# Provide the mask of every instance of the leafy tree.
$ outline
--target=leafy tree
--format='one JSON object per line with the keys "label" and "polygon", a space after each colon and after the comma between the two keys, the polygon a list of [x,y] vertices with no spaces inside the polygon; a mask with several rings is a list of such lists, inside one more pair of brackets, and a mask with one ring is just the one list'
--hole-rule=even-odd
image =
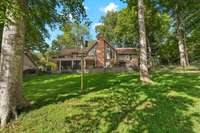
{"label": "leafy tree", "polygon": [[138,0],[138,16],[139,30],[139,34],[140,38],[139,36],[140,50],[140,81],[144,83],[148,83],[152,82],[149,78],[148,68],[147,61],[147,45],[146,30],[145,25],[144,8],[144,4],[143,0]]}
{"label": "leafy tree", "polygon": [[192,0],[186,4],[187,8],[184,8],[184,12],[183,21],[185,27],[185,31],[187,42],[189,58],[191,62],[200,62],[199,54],[200,48],[200,36],[199,38],[200,32],[200,22],[199,24],[200,18],[200,3],[196,1]]}
{"label": "leafy tree", "polygon": [[[107,40],[113,45],[117,46],[118,47],[139,47],[139,40],[137,14],[137,2],[135,1],[130,1],[130,5],[128,2],[128,7],[121,10],[122,11],[114,12],[110,12],[103,17],[101,21],[102,23],[103,24],[96,27],[96,32],[100,32],[104,34],[105,35]],[[160,58],[161,54],[159,50],[162,46],[167,45],[168,45],[167,41],[169,40],[167,39],[175,39],[170,36],[173,36],[170,31],[171,21],[170,15],[167,14],[169,13],[163,12],[159,12],[161,11],[156,8],[156,3],[155,3],[151,1],[144,1],[145,7],[145,17],[146,35],[148,52],[149,64],[153,64],[150,61],[159,59],[160,60],[164,58]],[[174,57],[170,55],[170,61],[173,61]],[[175,42],[177,41],[172,41]],[[170,51],[165,51],[168,52]],[[164,61],[159,61],[162,62]]]}
{"label": "leafy tree", "polygon": [[[194,0],[183,1],[179,0],[174,1],[156,0],[150,1],[146,0],[144,1],[145,5],[145,10],[146,10],[145,14],[147,38],[147,43],[148,49],[151,48],[152,53],[148,52],[153,56],[154,59],[159,59],[159,62],[164,64],[169,63],[176,63],[178,62],[177,58],[174,57],[178,55],[178,52],[175,48],[179,49],[180,48],[174,45],[180,44],[184,44],[180,47],[184,48],[182,53],[182,57],[184,57],[184,58],[186,65],[190,63],[189,62],[187,52],[189,52],[189,57],[192,58],[194,52],[193,51],[198,44],[192,39],[195,34],[192,34],[196,31],[200,30],[200,25],[198,22],[200,19],[200,9],[200,3],[199,3]],[[132,7],[136,6],[136,1],[127,0],[123,0],[128,3],[128,8],[132,8]],[[179,23],[177,20],[177,13],[179,13]],[[166,61],[166,56],[164,55],[168,55],[167,58],[168,61]],[[166,54],[161,54],[163,53],[160,51],[162,51]],[[194,41],[194,43],[192,42],[190,41]],[[130,17],[130,12],[129,15]],[[176,36],[177,38],[174,37]],[[169,48],[172,47],[174,48]]]}
{"label": "leafy tree", "polygon": [[36,38],[39,38],[38,40],[43,40],[39,37],[43,38],[45,34],[47,36],[47,31],[45,27],[47,24],[51,26],[57,22],[63,22],[62,18],[57,12],[57,8],[59,5],[62,9],[63,15],[66,21],[66,16],[72,15],[75,20],[81,21],[86,17],[84,8],[82,0],[71,1],[61,0],[1,0],[0,13],[1,15],[0,22],[5,25],[3,30],[2,43],[0,66],[0,112],[1,126],[5,126],[6,123],[11,119],[10,114],[16,114],[16,108],[26,106],[27,104],[22,95],[21,88],[22,78],[23,54],[25,43],[27,38],[34,39],[31,37],[37,33]]}
{"label": "leafy tree", "polygon": [[[114,32],[116,36],[116,41],[119,47],[138,47],[139,41],[138,29],[137,12],[137,6],[133,6],[133,7],[124,9],[118,13],[118,19],[117,24],[114,30],[116,32]],[[127,17],[127,13],[128,15],[130,17]]]}
{"label": "leafy tree", "polygon": [[200,47],[200,39],[199,34],[200,36],[200,30],[193,30],[190,34],[190,36],[188,38],[188,43],[187,41],[188,45],[189,55],[190,59],[192,62],[196,62],[200,63],[200,53],[199,55]]}
{"label": "leafy tree", "polygon": [[62,30],[63,34],[58,36],[52,43],[52,50],[56,50],[57,51],[63,48],[76,48],[80,47],[81,39],[82,36],[87,37],[89,39],[90,37],[88,27],[86,25],[82,25],[75,23],[66,23],[61,27],[61,32]]}
{"label": "leafy tree", "polygon": [[157,59],[155,60],[158,60],[157,64],[164,65],[176,64],[179,60],[179,54],[177,42],[176,37],[172,36],[173,35],[168,35],[167,39],[164,44],[162,44],[157,47],[157,50],[155,54],[157,55],[153,56]]}
{"label": "leafy tree", "polygon": [[99,33],[103,33],[106,39],[107,40],[112,44],[116,44],[115,38],[116,39],[114,32],[114,30],[116,26],[118,15],[118,13],[116,12],[111,12],[113,11],[109,12],[105,15],[107,16],[103,16],[101,17],[102,25],[99,25],[95,27],[96,32]]}
{"label": "leafy tree", "polygon": [[[121,11],[117,12],[108,12],[105,17],[104,15],[101,19],[102,23],[102,25],[99,25],[95,28],[97,33],[103,33],[106,39],[107,40],[113,45],[114,45],[117,47],[134,47],[138,46],[138,33],[137,29],[138,27],[137,18],[137,14],[136,7],[134,7],[130,9],[128,8],[122,9]],[[127,13],[128,15],[130,17],[127,17]]]}
{"label": "leafy tree", "polygon": [[185,66],[189,65],[188,52],[189,49],[186,47],[188,47],[187,40],[188,37],[194,29],[199,29],[199,23],[194,23],[199,21],[200,19],[200,14],[199,16],[200,9],[199,11],[200,5],[200,3],[195,0],[181,1],[183,0],[167,1],[161,0],[157,0],[154,2],[158,5],[157,8],[161,12],[167,12],[171,17],[173,21],[171,29],[175,29],[175,34],[177,38],[177,42],[179,47],[180,61],[181,66],[185,67]]}
{"label": "leafy tree", "polygon": [[176,16],[176,20],[177,36],[178,41],[180,56],[180,62],[181,66],[185,67],[185,66],[189,65],[189,62],[187,50],[186,38],[185,27],[183,20],[183,13],[182,15],[183,9],[181,3],[180,3],[177,1],[175,9]]}

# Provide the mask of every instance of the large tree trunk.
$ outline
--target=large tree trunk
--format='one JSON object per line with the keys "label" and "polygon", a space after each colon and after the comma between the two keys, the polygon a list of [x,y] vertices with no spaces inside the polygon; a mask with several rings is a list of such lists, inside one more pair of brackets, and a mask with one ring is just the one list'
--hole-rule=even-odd
{"label": "large tree trunk", "polygon": [[[22,16],[18,18],[14,17],[14,13],[13,13],[8,9],[6,13],[12,22],[7,23],[3,30],[2,44],[0,64],[0,112],[1,126],[3,127],[9,121],[10,121],[12,115],[16,115],[16,107],[19,106],[24,103],[21,91],[22,76],[23,56],[24,37],[25,33],[25,26],[24,19]],[[16,3],[21,7],[23,6],[24,2],[23,0],[17,1],[19,0],[16,0]]]}
{"label": "large tree trunk", "polygon": [[185,53],[187,66],[191,65],[190,64],[189,61],[188,52],[186,39],[186,35],[184,31],[184,43]]}
{"label": "large tree trunk", "polygon": [[152,51],[149,39],[148,35],[146,35],[147,47],[147,63],[148,61],[147,65],[148,63],[148,69],[151,70],[152,70],[153,66],[153,62]]}
{"label": "large tree trunk", "polygon": [[177,37],[179,49],[180,57],[180,65],[183,67],[185,67],[189,65],[189,60],[188,58],[187,47],[185,34],[185,30],[184,25],[182,21],[183,21],[181,15],[178,5],[177,4],[176,15],[177,33]]}
{"label": "large tree trunk", "polygon": [[151,81],[149,78],[148,67],[147,63],[148,65],[147,58],[147,49],[146,32],[145,26],[144,13],[144,4],[143,0],[138,0],[138,17],[139,27],[140,43],[140,81],[146,83],[151,82]]}

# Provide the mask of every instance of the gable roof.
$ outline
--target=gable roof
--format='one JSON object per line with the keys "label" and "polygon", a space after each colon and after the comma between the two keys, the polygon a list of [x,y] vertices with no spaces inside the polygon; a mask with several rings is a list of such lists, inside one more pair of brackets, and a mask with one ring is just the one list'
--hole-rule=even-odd
{"label": "gable roof", "polygon": [[116,52],[117,52],[115,48],[109,43],[105,40],[104,40],[106,44]]}
{"label": "gable roof", "polygon": [[[93,45],[88,49],[87,50],[86,54],[88,54],[90,50],[91,51],[97,44],[97,42],[95,42],[94,45]],[[115,48],[114,49],[112,45],[110,45],[104,38],[104,42],[112,49],[116,52],[117,52]]]}
{"label": "gable roof", "polygon": [[97,42],[96,42],[87,50],[86,54],[90,53],[88,52],[91,51],[97,44]]}
{"label": "gable roof", "polygon": [[78,48],[65,48],[61,49],[58,55],[61,56],[72,55],[74,52],[74,54],[79,53],[80,49]]}
{"label": "gable roof", "polygon": [[[111,45],[104,39],[105,43],[118,54],[121,55],[136,55],[138,53],[138,49],[134,48],[115,48]],[[58,54],[58,56],[69,56],[75,54],[81,54],[81,49],[79,48],[63,48],[63,50],[62,48]],[[91,47],[85,48],[83,50],[84,54],[88,54],[97,44],[97,42],[95,42]]]}

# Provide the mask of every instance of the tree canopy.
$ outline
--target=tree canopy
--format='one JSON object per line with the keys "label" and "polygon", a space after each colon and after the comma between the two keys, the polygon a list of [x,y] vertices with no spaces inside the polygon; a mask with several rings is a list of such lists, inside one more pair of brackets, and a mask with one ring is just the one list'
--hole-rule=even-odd
{"label": "tree canopy", "polygon": [[[198,36],[198,33],[200,25],[198,22],[200,21],[200,15],[199,17],[200,11],[200,4],[194,0],[185,1],[177,0],[175,2],[162,0],[155,0],[151,1],[147,0],[144,0],[145,8],[145,20],[147,39],[148,44],[151,49],[152,55],[159,63],[165,64],[178,63],[179,55],[177,38],[176,37],[176,11],[177,5],[180,9],[182,18],[182,23],[184,23],[186,38],[188,45],[189,55],[192,60],[197,58],[195,54],[197,50],[193,50],[199,48],[199,44],[196,37],[194,36]],[[96,32],[100,32],[104,34],[107,40],[113,45],[120,47],[139,47],[138,43],[139,38],[138,33],[137,10],[137,1],[127,0],[121,0],[129,5],[127,7],[119,11],[115,12],[109,12],[104,16],[102,16],[101,25],[96,26]]]}
{"label": "tree canopy", "polygon": [[0,4],[0,31],[1,37],[2,35],[2,30],[3,26],[1,26],[2,25],[6,24],[6,22],[11,21],[6,15],[6,9],[9,9],[9,11],[15,13],[15,16],[22,15],[26,18],[26,38],[25,36],[26,41],[25,45],[26,49],[34,50],[43,51],[48,47],[46,43],[45,42],[45,38],[49,37],[49,32],[48,34],[47,26],[48,26],[53,29],[55,28],[55,25],[59,25],[73,20],[74,21],[81,22],[81,21],[86,23],[87,16],[85,10],[83,3],[83,0],[76,0],[72,1],[64,0],[27,0],[26,7],[26,9],[22,11],[12,0],[2,0]]}
{"label": "tree canopy", "polygon": [[90,34],[87,26],[86,25],[82,25],[77,23],[65,23],[65,24],[60,27],[60,28],[63,33],[63,34],[58,36],[52,43],[52,50],[56,51],[61,49],[64,48],[75,48],[80,47],[80,45],[82,42],[81,37],[88,38],[88,39],[90,38]]}

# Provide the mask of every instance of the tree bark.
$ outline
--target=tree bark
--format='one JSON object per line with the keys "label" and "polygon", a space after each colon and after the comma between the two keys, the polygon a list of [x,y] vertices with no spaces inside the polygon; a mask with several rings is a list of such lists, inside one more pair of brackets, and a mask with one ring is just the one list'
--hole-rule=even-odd
{"label": "tree bark", "polygon": [[184,46],[186,59],[187,66],[191,65],[190,64],[189,61],[188,52],[186,39],[186,35],[184,31]]}
{"label": "tree bark", "polygon": [[149,78],[148,68],[147,55],[147,48],[146,31],[145,27],[144,10],[144,4],[143,0],[138,0],[138,16],[139,30],[140,42],[139,40],[140,44],[140,81],[144,83],[152,82],[151,81]]}
{"label": "tree bark", "polygon": [[[153,60],[152,55],[152,51],[149,39],[148,34],[146,35],[147,47],[147,60],[148,64],[147,62],[148,68],[150,70],[151,70],[153,66]],[[148,32],[147,31],[147,33],[148,33]]]}
{"label": "tree bark", "polygon": [[183,22],[180,11],[178,6],[177,4],[176,11],[176,16],[177,32],[177,37],[179,49],[180,57],[180,65],[183,67],[185,67],[189,65],[189,60],[187,50],[187,46],[186,42],[185,31]]}
{"label": "tree bark", "polygon": [[[4,127],[10,120],[12,115],[17,115],[16,112],[16,107],[19,106],[24,103],[22,95],[21,87],[22,81],[22,73],[24,45],[25,25],[24,21],[24,17],[21,16],[16,18],[13,12],[12,12],[8,9],[6,12],[7,16],[10,18],[11,22],[8,22],[6,26],[5,25],[3,30],[2,45],[1,53],[0,66],[0,112],[1,126]],[[18,6],[19,3],[19,7],[23,7],[23,0],[17,1],[19,0],[15,0]]]}

